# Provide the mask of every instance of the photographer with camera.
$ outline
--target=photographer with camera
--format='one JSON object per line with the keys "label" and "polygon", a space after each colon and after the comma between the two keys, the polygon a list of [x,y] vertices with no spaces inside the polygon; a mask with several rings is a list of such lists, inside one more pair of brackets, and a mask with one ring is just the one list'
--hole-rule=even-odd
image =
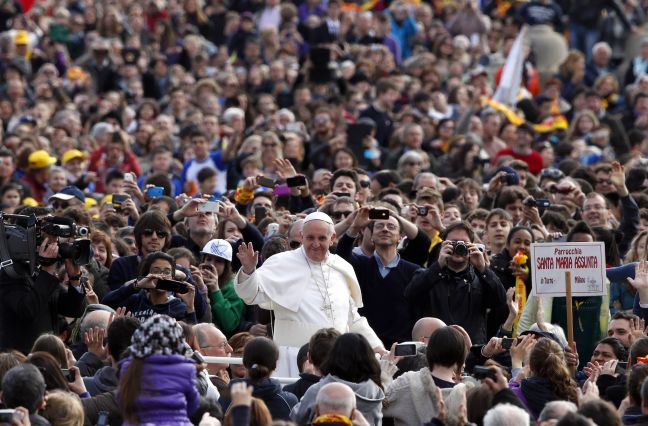
{"label": "photographer with camera", "polygon": [[477,344],[486,343],[486,309],[495,309],[506,308],[506,296],[504,288],[496,274],[489,268],[487,255],[483,249],[474,243],[474,232],[466,222],[457,222],[447,226],[442,235],[443,241],[438,259],[426,270],[417,273],[406,288],[405,296],[409,303],[414,318],[429,316],[438,318],[448,324],[460,325],[467,331],[472,341]]}
{"label": "photographer with camera", "polygon": [[40,267],[34,277],[27,274],[13,279],[5,269],[0,270],[0,350],[16,349],[28,354],[35,340],[43,333],[57,333],[58,315],[74,318],[83,316],[85,291],[81,283],[81,267],[70,257],[64,258],[65,270],[69,280],[62,284],[56,275],[57,263],[61,260],[58,237],[42,232],[43,240],[38,249],[38,263]]}

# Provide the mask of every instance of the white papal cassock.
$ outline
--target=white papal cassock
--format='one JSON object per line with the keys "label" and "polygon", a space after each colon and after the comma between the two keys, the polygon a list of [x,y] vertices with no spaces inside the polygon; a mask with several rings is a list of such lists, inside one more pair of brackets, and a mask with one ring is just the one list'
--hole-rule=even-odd
{"label": "white papal cassock", "polygon": [[365,318],[359,315],[357,309],[362,306],[362,299],[359,285],[352,266],[339,256],[329,253],[324,262],[314,262],[308,259],[303,247],[274,255],[249,276],[241,270],[237,274],[235,282],[235,291],[248,304],[256,304],[265,309],[273,310],[275,315],[273,334],[273,339],[281,349],[281,353],[276,375],[284,377],[298,377],[296,358],[297,352],[302,345],[308,342],[311,336],[320,328],[333,327],[342,333],[353,332],[361,334],[368,340],[372,348],[384,346],[368,324]]}

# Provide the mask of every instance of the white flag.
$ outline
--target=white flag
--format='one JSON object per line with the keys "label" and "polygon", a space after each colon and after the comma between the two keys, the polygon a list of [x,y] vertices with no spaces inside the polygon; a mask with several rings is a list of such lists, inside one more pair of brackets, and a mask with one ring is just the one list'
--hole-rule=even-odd
{"label": "white flag", "polygon": [[507,57],[500,80],[499,84],[494,95],[493,99],[501,103],[511,106],[517,104],[517,96],[521,85],[524,59],[524,41],[528,27],[524,25],[512,46]]}

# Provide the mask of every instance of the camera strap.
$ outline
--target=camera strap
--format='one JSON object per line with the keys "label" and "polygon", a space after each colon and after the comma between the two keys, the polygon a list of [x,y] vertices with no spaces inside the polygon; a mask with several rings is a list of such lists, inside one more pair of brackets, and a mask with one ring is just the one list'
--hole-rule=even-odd
{"label": "camera strap", "polygon": [[4,224],[0,222],[0,270],[5,270],[9,277],[15,279],[20,277],[20,276],[15,269],[14,263],[9,252],[7,244],[7,239]]}

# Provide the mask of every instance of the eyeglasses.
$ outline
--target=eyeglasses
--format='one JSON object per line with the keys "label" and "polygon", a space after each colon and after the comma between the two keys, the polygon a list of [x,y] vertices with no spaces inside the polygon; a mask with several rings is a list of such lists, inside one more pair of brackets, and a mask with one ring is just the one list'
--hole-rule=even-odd
{"label": "eyeglasses", "polygon": [[226,341],[223,342],[217,345],[213,345],[203,346],[200,348],[203,349],[214,348],[221,349],[225,350],[229,345],[230,344]]}
{"label": "eyeglasses", "polygon": [[155,232],[159,238],[165,238],[169,236],[169,232],[165,231],[156,230],[148,229],[144,229],[141,234],[147,237],[151,237]]}
{"label": "eyeglasses", "polygon": [[603,205],[599,204],[591,204],[583,207],[583,210],[584,212],[589,211],[597,211],[604,210],[607,208]]}
{"label": "eyeglasses", "polygon": [[405,165],[408,166],[422,166],[422,163],[420,162],[406,162]]}
{"label": "eyeglasses", "polygon": [[345,218],[353,213],[353,211],[339,211],[337,212],[333,212],[333,214],[332,215],[334,219],[338,219]]}
{"label": "eyeglasses", "polygon": [[398,229],[398,226],[392,223],[378,223],[374,225],[374,231],[379,231],[384,229],[388,229],[390,231],[394,231]]}
{"label": "eyeglasses", "polygon": [[149,272],[152,274],[168,276],[171,276],[172,274],[172,269],[168,268],[167,269],[155,268],[151,268]]}
{"label": "eyeglasses", "polygon": [[133,238],[123,238],[123,240],[126,244],[131,245],[135,244],[135,239]]}
{"label": "eyeglasses", "polygon": [[69,207],[70,205],[70,204],[66,202],[61,202],[55,201],[53,202],[52,203],[52,207],[56,210],[61,209],[65,209]]}
{"label": "eyeglasses", "polygon": [[288,244],[291,249],[296,249],[302,246],[300,242],[295,240],[290,240]]}
{"label": "eyeglasses", "polygon": [[366,181],[362,180],[363,181],[359,181],[360,186],[363,188],[367,188],[369,187],[371,183],[370,181]]}

